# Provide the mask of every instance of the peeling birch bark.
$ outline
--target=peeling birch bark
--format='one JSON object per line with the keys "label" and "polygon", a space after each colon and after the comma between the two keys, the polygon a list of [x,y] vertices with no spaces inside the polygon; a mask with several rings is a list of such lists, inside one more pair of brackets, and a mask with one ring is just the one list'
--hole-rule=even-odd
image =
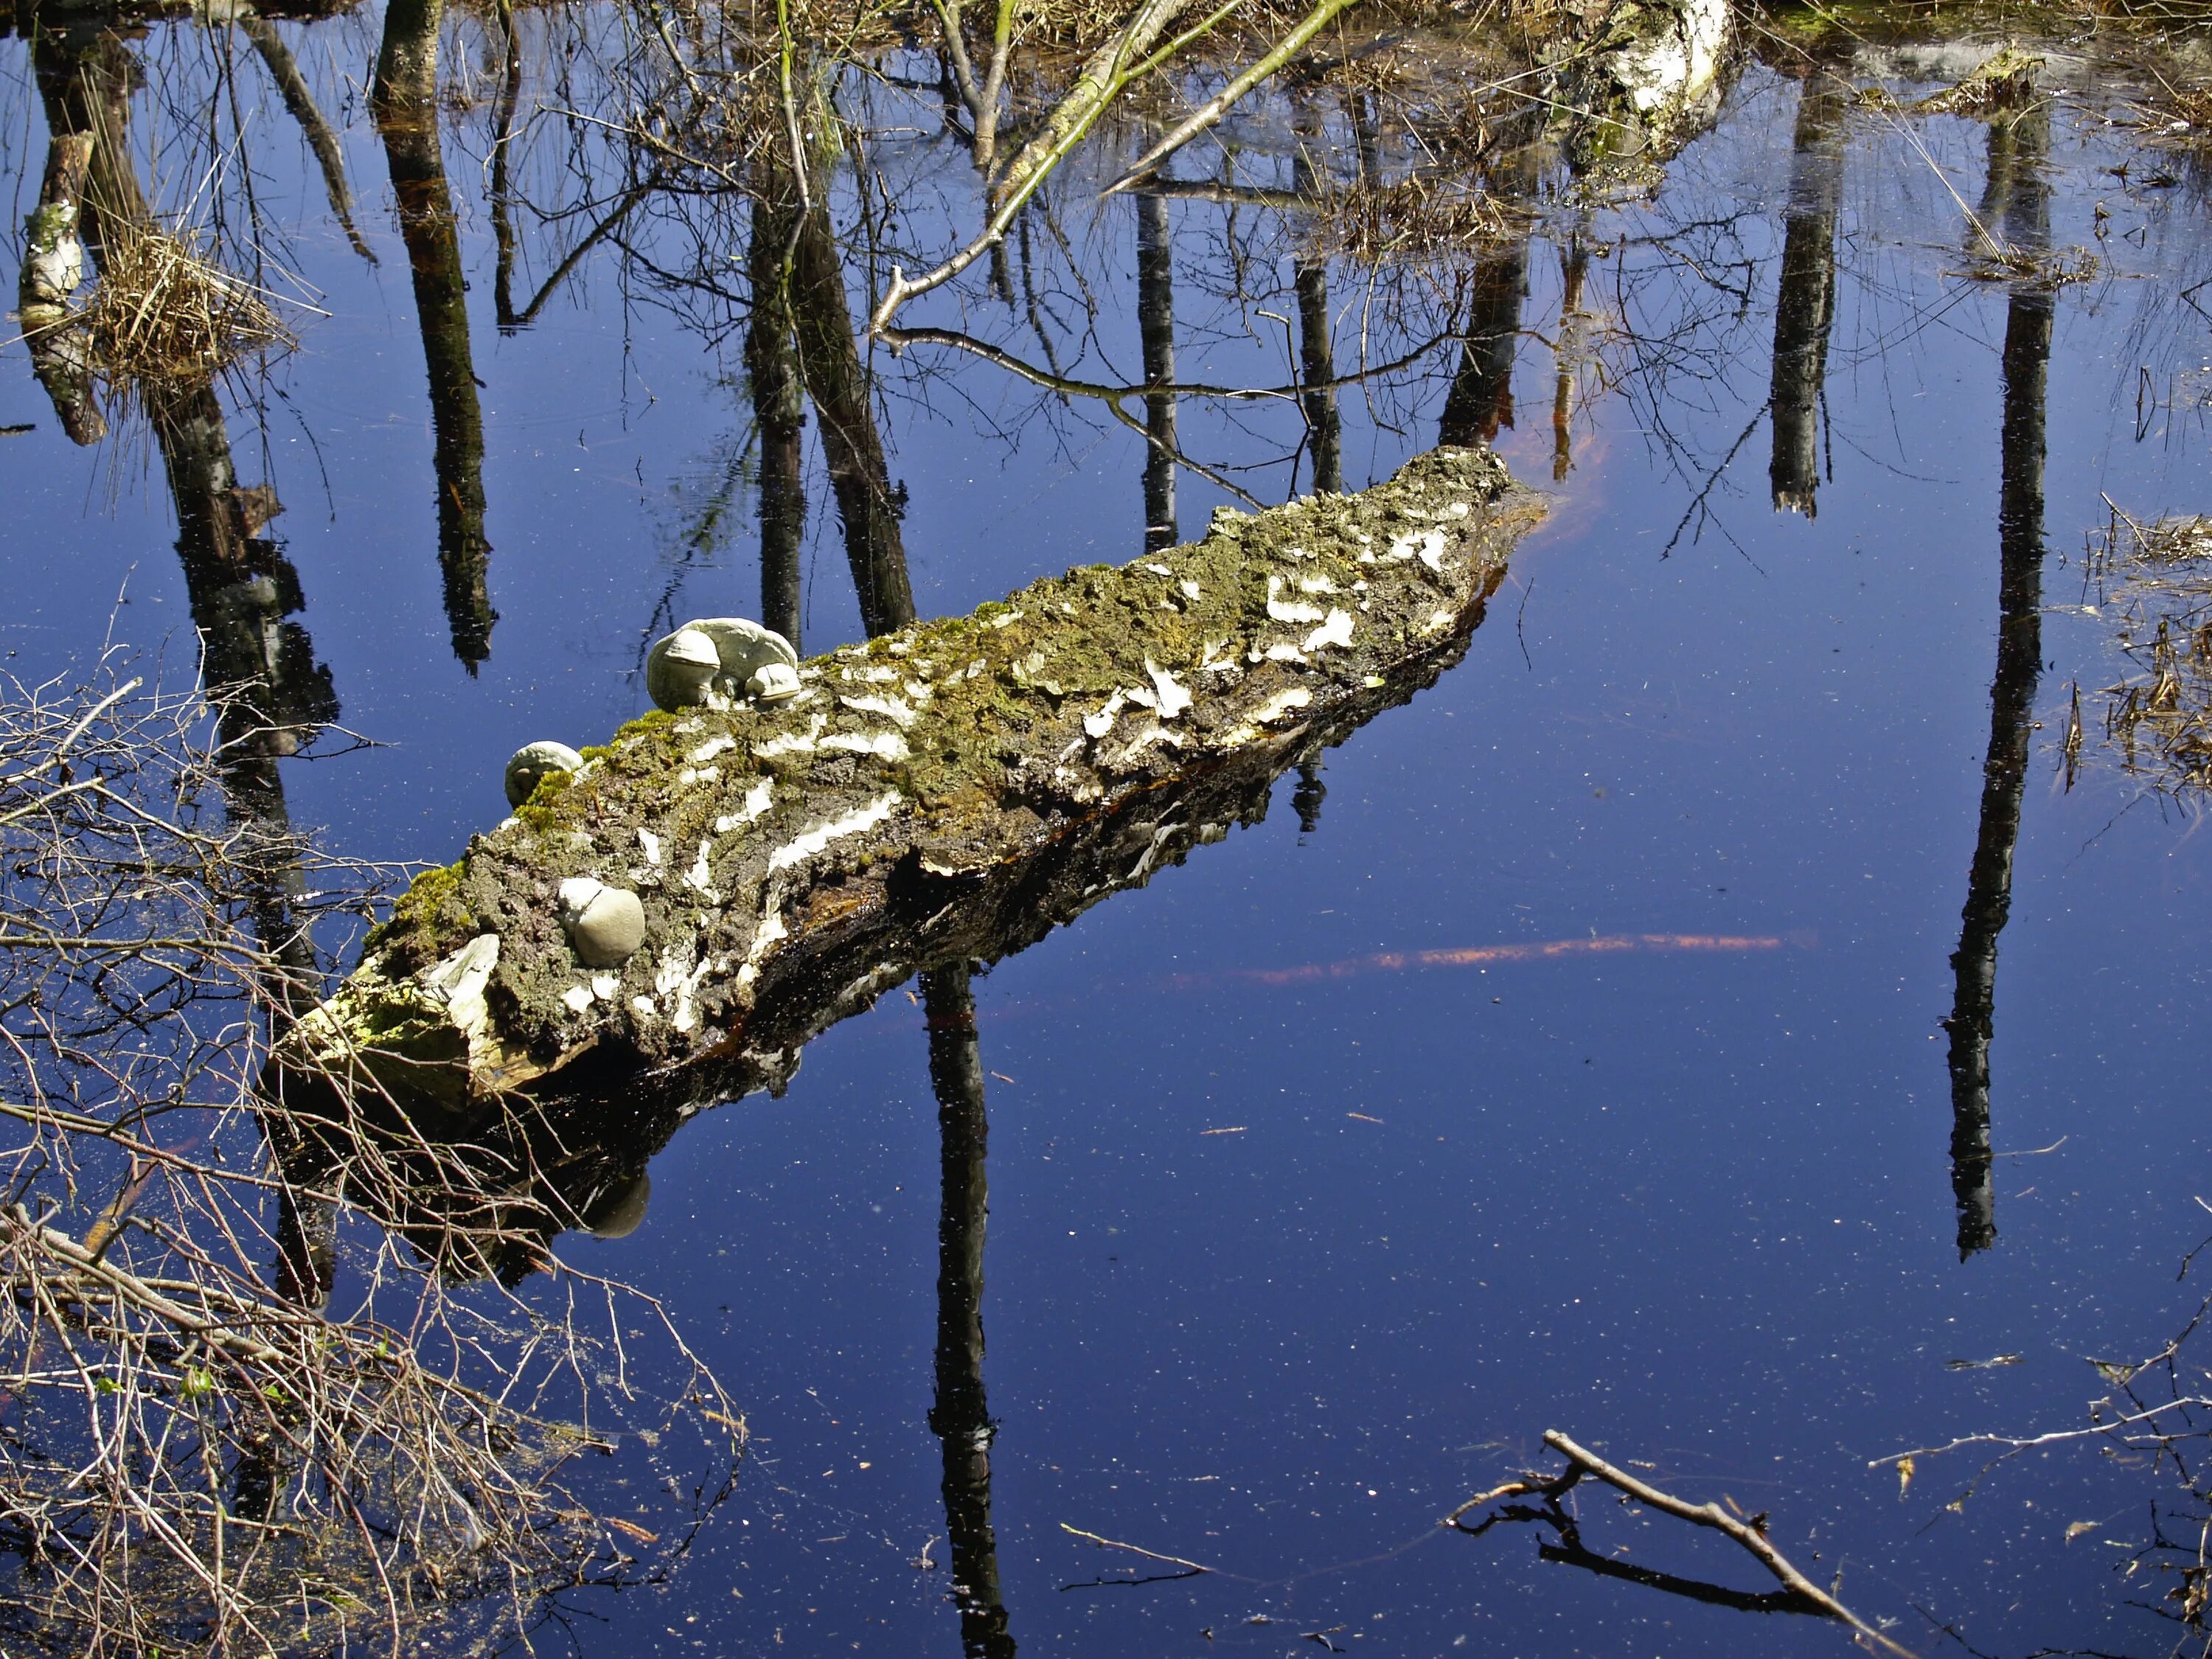
{"label": "peeling birch bark", "polygon": [[[1204,541],[1042,580],[970,616],[923,623],[803,663],[801,697],[777,707],[647,714],[569,773],[550,775],[515,817],[472,841],[461,862],[419,878],[336,995],[300,1022],[272,1068],[271,1088],[313,1090],[318,1078],[352,1076],[432,1129],[489,1122],[518,1093],[537,1104],[617,1093],[647,1115],[781,1085],[806,1038],[938,962],[999,957],[1262,810],[1274,776],[1425,686],[1459,656],[1518,538],[1543,511],[1486,450],[1433,451],[1362,495],[1313,497],[1251,517],[1222,509]],[[617,969],[580,963],[558,922],[560,884],[576,876],[636,890],[647,914],[645,945]]]}

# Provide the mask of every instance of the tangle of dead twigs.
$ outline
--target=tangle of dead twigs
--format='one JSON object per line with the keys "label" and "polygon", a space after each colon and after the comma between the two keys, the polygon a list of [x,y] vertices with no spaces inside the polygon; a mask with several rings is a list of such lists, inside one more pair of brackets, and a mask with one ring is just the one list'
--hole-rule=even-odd
{"label": "tangle of dead twigs", "polygon": [[[285,822],[272,758],[299,743],[258,719],[249,700],[152,690],[112,651],[83,680],[0,681],[0,1643],[10,1654],[322,1653],[362,1646],[394,1654],[434,1616],[459,1645],[512,1639],[549,1587],[656,1573],[726,1486],[743,1421],[649,1300],[562,1269],[532,1295],[460,1279],[363,1219],[400,1204],[380,1183],[422,1181],[425,1161],[374,1103],[331,1095],[312,1127],[331,1185],[308,1185],[286,1166],[304,1128],[254,1087],[273,1034],[320,995],[330,962],[314,936],[361,919],[384,871],[324,854]],[[575,1462],[583,1455],[681,1459],[695,1495],[688,1519],[600,1518]],[[480,1178],[452,1157],[427,1165],[454,1183]]]}

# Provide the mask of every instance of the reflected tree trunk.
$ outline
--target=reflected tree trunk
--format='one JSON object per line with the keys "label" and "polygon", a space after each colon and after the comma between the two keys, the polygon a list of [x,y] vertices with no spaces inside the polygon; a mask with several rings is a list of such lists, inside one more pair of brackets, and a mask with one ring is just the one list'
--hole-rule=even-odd
{"label": "reflected tree trunk", "polygon": [[494,301],[495,325],[503,335],[514,333],[526,325],[514,307],[514,282],[518,240],[514,222],[516,195],[512,179],[514,131],[522,82],[522,64],[516,22],[510,7],[501,9],[502,58],[501,77],[494,104],[488,198],[492,214],[495,244]]}
{"label": "reflected tree trunk", "polygon": [[[178,548],[195,626],[203,641],[204,680],[210,694],[222,700],[221,775],[240,862],[255,878],[244,900],[252,932],[283,971],[270,986],[280,1026],[295,1018],[319,981],[315,949],[303,921],[305,895],[279,763],[339,716],[329,669],[317,663],[307,630],[289,617],[305,606],[296,573],[274,542],[258,533],[281,509],[271,490],[239,487],[224,414],[210,381],[147,392],[146,406],[179,520]],[[280,1206],[275,1282],[281,1294],[307,1307],[323,1307],[332,1287],[335,1206],[303,1189],[323,1185],[277,1146],[289,1180]]]}
{"label": "reflected tree trunk", "polygon": [[1583,229],[1578,228],[1561,246],[1562,298],[1559,319],[1555,331],[1553,479],[1564,482],[1572,467],[1571,429],[1576,386],[1585,343],[1582,299],[1590,255]]}
{"label": "reflected tree trunk", "polygon": [[1469,447],[1492,442],[1500,430],[1515,424],[1511,377],[1517,344],[1527,275],[1526,240],[1483,258],[1475,268],[1463,337],[1461,362],[1448,395],[1439,427],[1438,442],[1449,446]]}
{"label": "reflected tree trunk", "polygon": [[1010,1659],[1016,1650],[1002,1600],[991,1506],[991,1448],[995,1426],[989,1416],[982,1375],[984,1341],[981,1311],[988,1206],[988,1121],[969,968],[965,963],[926,971],[921,976],[927,1018],[930,1075],[939,1105],[941,1142],[941,1195],[934,1398],[929,1421],[942,1443],[942,1483],[955,1601],[959,1612],[963,1652],[972,1659]]}
{"label": "reflected tree trunk", "polygon": [[859,353],[840,258],[823,191],[810,191],[803,207],[787,174],[772,182],[768,192],[775,217],[789,212],[797,218],[787,266],[775,289],[790,319],[799,369],[819,417],[820,437],[866,631],[872,636],[908,624],[915,616],[902,537],[903,489],[893,489],[872,397],[872,380]]}
{"label": "reflected tree trunk", "polygon": [[1834,246],[1844,162],[1844,123],[1850,88],[1830,70],[1815,66],[1802,85],[1797,111],[1791,176],[1775,320],[1771,392],[1772,446],[1770,470],[1772,506],[1814,516],[1820,471],[1819,418],[1836,293]]}
{"label": "reflected tree trunk", "polygon": [[[1954,1003],[1946,1024],[1954,1116],[1951,1149],[1961,1261],[1995,1241],[1990,1058],[1998,939],[2008,917],[2014,861],[2031,748],[2032,717],[2039,676],[2046,389],[2053,313],[2051,293],[2022,284],[2010,296],[2004,345],[1999,525],[2001,568],[1997,658],[1991,690],[1991,720],[1976,842],[1954,968]],[[2000,216],[2008,240],[2039,252],[2049,246],[2049,190],[2041,173],[2049,143],[2047,109],[2039,106],[2012,118],[1999,117],[1990,127],[1989,215]]]}
{"label": "reflected tree trunk", "polygon": [[[1333,323],[1330,316],[1328,258],[1322,255],[1299,258],[1294,264],[1294,281],[1299,315],[1299,378],[1305,389],[1300,398],[1312,462],[1312,483],[1316,491],[1342,492],[1341,421],[1334,386]],[[1316,173],[1311,156],[1327,140],[1318,112],[1309,100],[1299,105],[1297,124],[1299,141],[1292,165],[1292,191],[1302,195],[1316,195]]]}
{"label": "reflected tree trunk", "polygon": [[1342,493],[1341,419],[1334,387],[1334,373],[1327,261],[1320,259],[1299,264],[1295,276],[1300,319],[1302,382],[1307,389],[1300,396],[1312,455],[1312,483],[1316,491]]}
{"label": "reflected tree trunk", "polygon": [[[285,107],[299,125],[322,173],[329,204],[355,252],[374,264],[375,257],[356,227],[340,142],[319,106],[302,72],[275,25],[246,4],[236,4],[228,9],[228,18],[244,33],[270,73]],[[210,4],[210,15],[221,15],[221,9]]]}
{"label": "reflected tree trunk", "polygon": [[[227,422],[211,376],[137,387],[178,521],[176,547],[203,654],[203,685],[220,708],[218,767],[239,864],[252,877],[241,897],[253,935],[281,969],[270,988],[280,1028],[316,986],[317,962],[303,916],[305,895],[278,763],[339,715],[329,669],[318,663],[305,629],[289,618],[305,607],[296,572],[263,529],[282,509],[270,489],[240,487]],[[122,225],[151,229],[154,219],[129,153],[129,115],[137,65],[122,40],[104,32],[95,35],[42,34],[37,41],[37,75],[50,131],[85,191],[82,222],[96,262]],[[307,1307],[323,1306],[331,1290],[334,1213],[330,1203],[288,1188],[281,1202],[275,1282],[285,1296]],[[249,1508],[269,1469],[240,1469],[238,1484]]]}
{"label": "reflected tree trunk", "polygon": [[86,252],[80,228],[84,210],[83,195],[94,143],[90,132],[52,131],[39,202],[26,222],[23,258],[19,277],[18,318],[34,375],[48,396],[65,434],[80,447],[98,442],[108,431],[94,389],[89,331],[71,312],[71,299],[85,274]]}
{"label": "reflected tree trunk", "polygon": [[472,675],[487,658],[496,615],[489,598],[483,436],[458,230],[437,128],[436,74],[441,0],[392,0],[387,9],[372,100],[398,204],[400,232],[408,253],[427,369],[434,437],[441,567],[453,650]]}
{"label": "reflected tree trunk", "polygon": [[[1156,194],[1139,193],[1135,195],[1138,307],[1144,382],[1148,386],[1165,386],[1175,381],[1175,368],[1172,229],[1167,200]],[[1147,437],[1143,477],[1146,551],[1155,551],[1177,544],[1180,538],[1176,495],[1176,399],[1171,392],[1155,392],[1145,396]]]}
{"label": "reflected tree trunk", "polygon": [[806,513],[804,479],[805,389],[797,349],[789,294],[789,261],[799,229],[797,211],[757,198],[752,205],[749,268],[752,303],[744,350],[760,448],[759,517],[761,541],[763,622],[801,650],[801,551]]}
{"label": "reflected tree trunk", "polygon": [[[1479,259],[1473,272],[1460,362],[1446,398],[1439,425],[1438,443],[1448,446],[1469,447],[1491,443],[1500,430],[1515,425],[1511,380],[1528,282],[1528,238],[1525,234]],[[1492,189],[1504,200],[1522,202],[1534,195],[1537,182],[1543,112],[1539,109],[1519,125],[1491,180]]]}

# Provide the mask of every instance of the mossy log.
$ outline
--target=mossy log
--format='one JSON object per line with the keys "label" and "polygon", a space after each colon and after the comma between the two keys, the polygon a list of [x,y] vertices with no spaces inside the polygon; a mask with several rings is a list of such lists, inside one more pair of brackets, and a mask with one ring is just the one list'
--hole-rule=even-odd
{"label": "mossy log", "polygon": [[[574,773],[549,775],[514,818],[473,839],[460,863],[419,877],[336,994],[296,1025],[276,1057],[270,1085],[295,1090],[330,1077],[368,1081],[427,1128],[488,1122],[518,1093],[538,1103],[617,1089],[694,1105],[779,1082],[808,1036],[936,961],[1001,955],[1195,842],[1218,838],[1281,769],[1427,684],[1462,650],[1514,544],[1543,511],[1486,450],[1437,450],[1363,494],[1312,497],[1251,517],[1223,509],[1206,538],[1121,566],[1077,568],[962,617],[926,623],[803,663],[801,697],[779,706],[650,714],[624,728]],[[557,919],[559,884],[578,875],[636,890],[647,914],[646,944],[618,969],[580,964]]]}

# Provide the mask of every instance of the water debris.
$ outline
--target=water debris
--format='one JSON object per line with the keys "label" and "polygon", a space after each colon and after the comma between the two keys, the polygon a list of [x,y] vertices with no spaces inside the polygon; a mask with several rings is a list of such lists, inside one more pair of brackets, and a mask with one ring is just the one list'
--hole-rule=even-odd
{"label": "water debris", "polygon": [[1739,953],[1778,951],[1790,944],[1810,944],[1806,936],[1645,933],[1601,935],[1531,943],[1379,953],[1329,963],[1273,969],[1231,969],[1212,974],[1178,975],[1169,981],[1173,988],[1193,988],[1223,981],[1268,985],[1299,984],[1352,977],[1367,973],[1547,961],[1579,956],[1644,952]]}
{"label": "water debris", "polygon": [[[2145,524],[2108,503],[2110,516],[2101,543],[2090,549],[2090,575],[2104,590],[2094,615],[2110,627],[2129,672],[2104,690],[2103,739],[2124,773],[2169,799],[2195,800],[2212,782],[2212,518],[2175,518]],[[2081,744],[2071,718],[2064,741],[2069,773],[2077,766]]]}

